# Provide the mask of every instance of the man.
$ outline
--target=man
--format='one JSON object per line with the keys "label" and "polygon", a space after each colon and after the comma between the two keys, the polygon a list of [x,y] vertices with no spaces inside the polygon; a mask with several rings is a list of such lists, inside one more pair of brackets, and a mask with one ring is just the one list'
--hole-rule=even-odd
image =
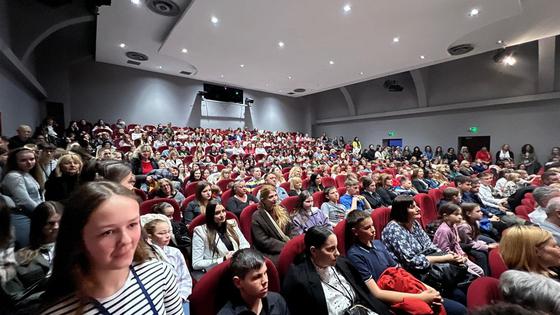
{"label": "man", "polygon": [[246,182],[246,186],[249,192],[250,192],[255,188],[261,185],[265,182],[264,181],[262,177],[262,172],[260,167],[253,167],[251,171],[252,178],[250,180]]}
{"label": "man", "polygon": [[459,191],[460,195],[459,196],[460,200],[462,200],[462,197],[465,192],[470,192],[470,191],[472,187],[472,180],[469,176],[460,175],[454,178],[455,185]]}
{"label": "man", "polygon": [[17,135],[9,139],[9,141],[8,148],[11,150],[22,147],[27,144],[32,144],[33,142],[31,138],[32,130],[30,126],[26,125],[20,125],[17,130]]}
{"label": "man", "polygon": [[[523,198],[526,193],[533,192],[536,187],[534,186],[528,186],[520,188],[513,194],[507,199],[510,209],[515,209],[519,205],[520,205]],[[560,182],[560,174],[553,170],[547,170],[541,175],[541,179],[543,186],[549,186],[552,184]]]}
{"label": "man", "polygon": [[249,248],[239,250],[232,256],[231,260],[230,271],[232,275],[232,280],[234,285],[237,289],[232,298],[223,306],[218,315],[256,314],[259,315],[288,315],[289,313],[285,300],[280,294],[273,292],[268,292],[268,282],[267,269],[264,258],[262,255],[253,249]]}
{"label": "man", "polygon": [[533,192],[533,196],[538,206],[528,215],[532,223],[539,225],[543,223],[547,219],[547,215],[546,208],[548,203],[551,199],[556,197],[560,197],[560,191],[556,188],[551,187],[547,186],[543,186],[541,187],[537,187]]}
{"label": "man", "polygon": [[448,187],[443,190],[443,196],[442,198],[437,205],[438,210],[439,209],[444,205],[448,203],[452,203],[458,205],[460,205],[462,201],[461,198],[461,193],[459,189],[454,187]]}
{"label": "man", "polygon": [[[267,184],[275,187],[279,200],[281,201],[285,199],[289,196],[288,192],[282,187],[279,186],[277,176],[273,173],[269,173],[265,176],[264,180],[264,184]],[[256,198],[260,200],[260,191],[258,191]]]}
{"label": "man", "polygon": [[371,206],[367,201],[364,196],[360,195],[359,184],[357,180],[351,177],[348,177],[345,182],[346,192],[347,193],[341,196],[339,202],[344,205],[347,210],[370,210],[367,212],[371,212]]}
{"label": "man", "polygon": [[543,229],[551,232],[558,243],[560,243],[560,197],[553,197],[548,203],[546,209],[547,216],[546,220],[542,222],[539,226]]}

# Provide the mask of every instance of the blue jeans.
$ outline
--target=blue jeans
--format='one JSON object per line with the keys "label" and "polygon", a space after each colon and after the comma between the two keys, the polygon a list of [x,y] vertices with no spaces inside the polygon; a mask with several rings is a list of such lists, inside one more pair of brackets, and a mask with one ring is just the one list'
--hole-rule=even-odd
{"label": "blue jeans", "polygon": [[184,315],[190,315],[190,311],[189,302],[187,301],[185,302],[183,302],[183,307]]}
{"label": "blue jeans", "polygon": [[453,300],[448,299],[444,298],[443,301],[443,305],[448,315],[463,315],[467,314],[467,308],[463,305],[460,303]]}
{"label": "blue jeans", "polygon": [[10,216],[11,218],[11,224],[14,228],[15,232],[15,250],[25,247],[29,245],[30,220],[30,218],[24,214],[16,213],[12,212]]}

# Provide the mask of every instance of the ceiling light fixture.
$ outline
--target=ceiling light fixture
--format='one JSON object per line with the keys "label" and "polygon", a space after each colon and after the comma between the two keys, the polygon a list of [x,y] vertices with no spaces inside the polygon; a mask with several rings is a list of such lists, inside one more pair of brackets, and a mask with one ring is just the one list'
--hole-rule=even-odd
{"label": "ceiling light fixture", "polygon": [[425,57],[426,56],[422,55],[421,54],[420,59],[425,59]]}
{"label": "ceiling light fixture", "polygon": [[211,18],[211,22],[214,24],[216,24],[220,21],[219,20],[217,17],[213,16]]}
{"label": "ceiling light fixture", "polygon": [[360,75],[364,75],[364,72],[360,72]]}
{"label": "ceiling light fixture", "polygon": [[479,15],[480,11],[479,9],[475,8],[474,8],[469,12],[469,16],[473,17]]}
{"label": "ceiling light fixture", "polygon": [[501,62],[505,65],[508,66],[513,66],[515,65],[517,61],[515,57],[512,55],[507,55],[507,56],[503,58]]}
{"label": "ceiling light fixture", "polygon": [[288,79],[291,80],[292,80],[292,76],[288,76]]}
{"label": "ceiling light fixture", "polygon": [[131,3],[137,6],[140,6],[141,3],[140,0],[131,0]]}
{"label": "ceiling light fixture", "polygon": [[504,43],[504,41],[503,40],[499,40],[498,39],[497,44],[501,44],[500,45]]}
{"label": "ceiling light fixture", "polygon": [[244,64],[240,64],[240,67],[243,68],[246,66]]}
{"label": "ceiling light fixture", "polygon": [[351,10],[352,9],[350,4],[345,4],[343,8],[344,12],[350,12]]}
{"label": "ceiling light fixture", "polygon": [[400,38],[398,37],[394,37],[393,39],[393,43],[398,43],[400,40]]}
{"label": "ceiling light fixture", "polygon": [[330,65],[334,65],[334,61],[332,60],[330,60],[329,63]]}
{"label": "ceiling light fixture", "polygon": [[279,41],[278,44],[279,47],[282,48],[285,46],[285,43],[281,41]]}
{"label": "ceiling light fixture", "polygon": [[180,51],[183,53],[188,53],[188,50],[185,48],[184,48]]}
{"label": "ceiling light fixture", "polygon": [[127,46],[123,43],[120,43],[119,47],[124,48]]}
{"label": "ceiling light fixture", "polygon": [[221,74],[220,77],[223,78],[224,78],[224,74]]}
{"label": "ceiling light fixture", "polygon": [[158,66],[159,70],[160,69],[164,68],[162,66]]}
{"label": "ceiling light fixture", "polygon": [[499,63],[500,63],[505,66],[513,66],[515,65],[517,61],[515,57],[514,56],[514,49],[510,49],[503,48],[499,49],[498,49],[496,53],[493,57],[494,62]]}

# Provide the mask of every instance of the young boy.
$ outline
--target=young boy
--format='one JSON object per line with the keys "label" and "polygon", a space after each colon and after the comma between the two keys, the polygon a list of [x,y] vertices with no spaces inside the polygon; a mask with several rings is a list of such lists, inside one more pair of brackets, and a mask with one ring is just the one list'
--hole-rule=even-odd
{"label": "young boy", "polygon": [[287,306],[284,299],[280,294],[273,292],[268,292],[268,283],[267,268],[265,262],[264,256],[253,249],[249,248],[239,250],[232,256],[230,268],[233,283],[238,290],[234,297],[223,306],[218,315],[248,314],[269,315],[288,315],[289,313]]}
{"label": "young boy", "polygon": [[359,183],[356,179],[350,177],[345,180],[346,194],[341,196],[339,202],[348,210],[358,210],[362,211],[364,210],[368,210],[368,213],[371,213],[371,205],[367,201],[364,196],[360,195]]}

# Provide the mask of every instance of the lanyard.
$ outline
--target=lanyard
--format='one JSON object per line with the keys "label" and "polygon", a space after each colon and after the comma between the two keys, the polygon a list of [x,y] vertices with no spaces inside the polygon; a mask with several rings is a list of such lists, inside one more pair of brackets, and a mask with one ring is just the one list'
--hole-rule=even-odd
{"label": "lanyard", "polygon": [[[130,269],[135,279],[148,303],[149,304],[153,314],[158,315],[158,311],[157,311],[152,299],[151,298],[143,284],[139,278],[136,272],[133,267],[134,266],[130,266]],[[111,315],[111,314],[100,302],[95,299],[91,299],[93,300],[91,301],[98,310],[102,315]]]}

